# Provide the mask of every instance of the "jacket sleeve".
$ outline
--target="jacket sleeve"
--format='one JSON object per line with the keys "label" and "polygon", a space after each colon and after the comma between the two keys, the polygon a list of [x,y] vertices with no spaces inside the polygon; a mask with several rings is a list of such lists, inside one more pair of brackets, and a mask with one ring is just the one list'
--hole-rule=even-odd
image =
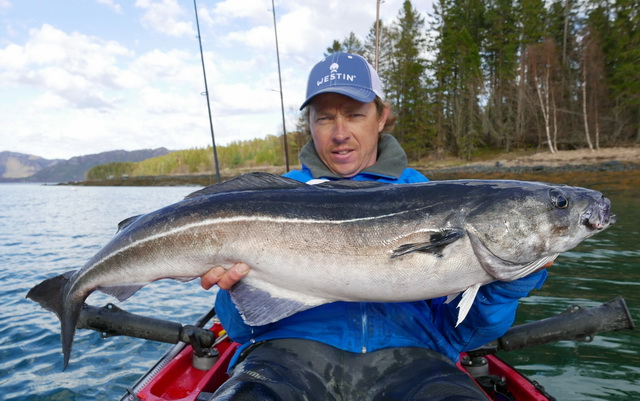
{"label": "jacket sleeve", "polygon": [[442,334],[454,348],[461,352],[476,348],[494,340],[503,335],[512,325],[514,321],[519,299],[527,296],[530,291],[541,288],[548,274],[546,270],[543,270],[511,282],[496,281],[483,286],[479,290],[473,305],[466,318],[459,326],[455,327],[458,315],[458,304],[460,296],[456,297],[453,301],[447,304],[444,297],[430,302],[434,318],[434,322]]}

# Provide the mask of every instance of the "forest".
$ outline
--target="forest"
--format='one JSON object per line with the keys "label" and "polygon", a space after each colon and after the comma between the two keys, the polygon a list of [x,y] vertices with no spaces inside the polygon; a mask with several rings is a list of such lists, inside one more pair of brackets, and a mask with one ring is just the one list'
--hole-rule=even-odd
{"label": "forest", "polygon": [[[436,0],[433,12],[424,19],[409,1],[405,1],[394,22],[388,26],[374,22],[366,38],[359,38],[353,33],[341,40],[335,40],[326,52],[345,51],[360,54],[376,65],[384,85],[387,98],[399,119],[393,132],[415,162],[427,154],[453,155],[468,160],[481,148],[491,148],[508,152],[515,149],[532,148],[553,152],[563,149],[590,148],[631,145],[640,142],[640,0],[565,0],[559,1],[525,0],[514,1]],[[376,35],[379,43],[376,61]]]}

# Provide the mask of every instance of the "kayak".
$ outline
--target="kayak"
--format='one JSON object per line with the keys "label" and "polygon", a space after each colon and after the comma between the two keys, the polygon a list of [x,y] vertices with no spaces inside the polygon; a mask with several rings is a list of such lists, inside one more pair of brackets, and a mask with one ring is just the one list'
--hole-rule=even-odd
{"label": "kayak", "polygon": [[[552,401],[556,400],[538,383],[530,379],[496,355],[496,351],[510,351],[541,344],[565,340],[591,341],[596,333],[634,328],[634,324],[623,298],[619,297],[597,307],[585,309],[575,305],[559,315],[538,321],[512,327],[503,337],[478,349],[461,354],[457,367],[469,375],[491,400],[512,401]],[[176,342],[137,383],[122,396],[121,401],[210,401],[216,389],[228,379],[227,370],[231,359],[239,345],[230,339],[222,326],[215,318],[214,309],[202,317],[196,325],[181,329],[177,336],[187,340]],[[85,318],[85,328],[105,330],[104,326],[94,327],[99,319],[102,325],[109,318],[106,314],[111,313],[114,306],[101,310],[105,315],[96,320]],[[214,323],[207,329],[201,329],[211,318]],[[210,338],[212,343],[202,344],[202,338]]]}
{"label": "kayak", "polygon": [[[201,401],[210,400],[214,392],[228,377],[226,372],[230,361],[239,345],[228,338],[222,326],[215,322],[210,329],[218,339],[209,369],[205,370],[199,369],[194,361],[194,350],[192,346],[182,343],[171,348],[138,382],[121,400],[166,401]],[[538,383],[532,381],[495,355],[490,355],[473,359],[463,352],[457,365],[459,369],[468,373],[485,392],[490,399],[496,400],[555,401]]]}

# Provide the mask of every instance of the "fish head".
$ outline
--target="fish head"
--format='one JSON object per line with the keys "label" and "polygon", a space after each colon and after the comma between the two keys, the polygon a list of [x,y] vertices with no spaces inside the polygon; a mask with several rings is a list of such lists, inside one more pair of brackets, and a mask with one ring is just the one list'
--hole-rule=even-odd
{"label": "fish head", "polygon": [[524,276],[538,270],[556,258],[560,253],[570,250],[586,239],[604,230],[614,223],[617,218],[611,212],[611,202],[598,191],[571,186],[524,182],[507,182],[502,184],[502,190],[496,191],[474,210],[470,212],[466,223],[466,229],[475,254],[483,268],[496,279],[510,281]]}

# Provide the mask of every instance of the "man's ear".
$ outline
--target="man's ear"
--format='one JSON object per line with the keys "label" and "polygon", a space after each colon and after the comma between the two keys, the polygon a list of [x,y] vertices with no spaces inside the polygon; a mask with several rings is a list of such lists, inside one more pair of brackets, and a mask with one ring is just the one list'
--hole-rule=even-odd
{"label": "man's ear", "polygon": [[385,106],[380,116],[379,120],[378,133],[382,132],[384,128],[390,112],[390,106],[386,103]]}

